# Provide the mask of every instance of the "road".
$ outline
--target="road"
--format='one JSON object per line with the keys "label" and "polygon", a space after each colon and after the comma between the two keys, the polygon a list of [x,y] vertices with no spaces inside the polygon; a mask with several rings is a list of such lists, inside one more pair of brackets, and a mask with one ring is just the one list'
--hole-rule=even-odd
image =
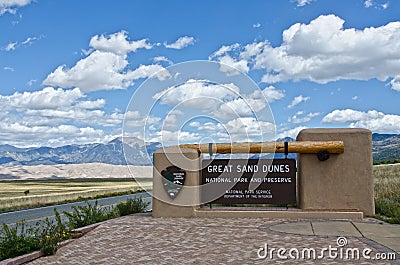
{"label": "road", "polygon": [[[10,225],[14,225],[14,224],[23,220],[26,222],[27,227],[34,225],[39,221],[44,220],[47,218],[52,219],[54,218],[54,209],[56,208],[60,215],[64,212],[72,212],[74,206],[79,206],[86,205],[86,202],[72,202],[74,203],[69,203],[50,206],[27,209],[14,211],[10,212],[0,213],[0,225],[4,223]],[[97,199],[99,206],[104,207],[110,206],[125,201],[129,198],[133,198],[131,199],[142,197],[146,201],[150,202],[148,209],[149,211],[151,208],[151,194],[143,192],[145,193],[138,193],[119,196],[112,197],[102,198]],[[94,204],[96,199],[88,200],[89,203]]]}

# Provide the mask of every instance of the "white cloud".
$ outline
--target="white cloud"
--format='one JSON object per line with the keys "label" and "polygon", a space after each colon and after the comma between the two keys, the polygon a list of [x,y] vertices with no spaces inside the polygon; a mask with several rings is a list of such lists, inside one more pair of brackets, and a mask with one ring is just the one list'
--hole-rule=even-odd
{"label": "white cloud", "polygon": [[88,56],[78,61],[73,67],[69,69],[64,65],[60,66],[46,77],[42,84],[66,88],[77,87],[86,92],[98,90],[124,89],[133,85],[135,80],[149,77],[157,72],[161,73],[155,77],[160,79],[164,79],[168,77],[169,73],[166,69],[159,65],[140,65],[136,70],[128,70],[128,53],[133,52],[140,48],[148,49],[152,47],[147,42],[147,40],[129,41],[126,31],[123,31],[107,36],[102,35],[93,37],[90,42],[91,47],[96,48]]}
{"label": "white cloud", "polygon": [[3,69],[3,70],[13,72],[15,71],[15,69],[11,67],[7,66],[6,65]]}
{"label": "white cloud", "polygon": [[125,55],[130,52],[136,52],[136,50],[142,48],[147,49],[151,49],[152,45],[149,44],[147,39],[143,39],[134,41],[128,41],[128,33],[125,31],[121,31],[107,36],[103,35],[96,35],[91,38],[89,45],[93,48],[100,51],[105,52],[110,52],[114,54],[121,55]]}
{"label": "white cloud", "polygon": [[295,139],[300,131],[304,129],[305,129],[309,128],[304,126],[301,126],[290,129],[286,129],[286,128],[282,130],[282,129],[280,130],[281,132],[277,134],[276,139],[288,137]]}
{"label": "white cloud", "polygon": [[280,90],[278,90],[273,86],[267,86],[263,91],[264,94],[269,103],[271,103],[275,101],[279,100],[285,97],[285,95],[284,91]]}
{"label": "white cloud", "polygon": [[0,16],[6,13],[8,13],[15,14],[17,9],[21,7],[25,6],[31,3],[33,1],[31,0],[0,0]]}
{"label": "white cloud", "polygon": [[183,37],[178,38],[175,42],[170,44],[164,43],[164,45],[166,48],[177,49],[182,49],[190,45],[193,45],[195,41],[194,37],[187,36],[183,36]]}
{"label": "white cloud", "polygon": [[209,56],[209,60],[216,60],[216,61],[221,63],[220,67],[220,71],[227,73],[229,75],[237,75],[241,73],[236,70],[242,71],[240,72],[248,73],[249,70],[248,61],[241,59],[234,58],[228,53],[237,51],[240,49],[240,45],[236,42],[235,44],[227,46],[222,46],[219,50],[215,51],[212,55]]}
{"label": "white cloud", "polygon": [[241,117],[230,121],[226,123],[226,127],[230,136],[233,141],[252,141],[251,139],[258,139],[262,138],[262,136],[266,134],[270,134],[275,132],[275,125],[269,122],[257,120],[256,118],[250,117]]}
{"label": "white cloud", "polygon": [[172,145],[176,145],[180,143],[188,143],[195,142],[199,140],[201,136],[200,135],[196,133],[178,130],[179,131],[162,130],[158,131],[154,137],[148,140],[150,142],[161,142],[165,145],[168,146]]}
{"label": "white cloud", "polygon": [[390,5],[389,2],[387,2],[383,4],[380,6],[384,9],[387,9],[389,6]]}
{"label": "white cloud", "polygon": [[209,60],[211,60],[215,58],[217,58],[226,54],[231,51],[238,50],[236,49],[240,48],[240,44],[236,43],[231,45],[226,46],[224,45],[219,49],[213,53],[213,54],[209,56]]}
{"label": "white cloud", "polygon": [[261,91],[262,90],[254,90],[251,94],[245,95],[247,94],[239,95],[241,96],[231,100],[226,100],[222,102],[217,110],[212,113],[217,117],[224,119],[231,119],[237,117],[250,117],[257,116],[261,110],[263,110],[267,105],[267,104],[280,99],[285,95],[280,91],[276,90],[274,87],[270,86]]}
{"label": "white cloud", "polygon": [[223,101],[230,100],[236,98],[240,90],[238,87],[233,84],[216,84],[210,83],[206,80],[197,80],[191,79],[181,85],[173,87],[170,87],[154,95],[152,99],[159,100],[163,104],[174,106],[180,104],[184,106],[202,108],[207,107],[212,108],[216,107],[210,104],[210,100]]}
{"label": "white cloud", "polygon": [[6,47],[2,48],[2,50],[7,51],[12,51],[16,49],[17,43],[18,42],[10,42]]}
{"label": "white cloud", "polygon": [[157,56],[153,58],[153,62],[156,63],[165,62],[169,64],[170,65],[174,64],[173,63],[173,62],[164,56]]}
{"label": "white cloud", "polygon": [[105,104],[105,100],[103,99],[99,99],[95,101],[81,101],[75,104],[76,107],[83,109],[99,109],[103,108]]}
{"label": "white cloud", "polygon": [[365,8],[375,7],[377,9],[387,9],[389,7],[390,3],[388,2],[381,4],[378,3],[372,0],[365,0],[364,3]]}
{"label": "white cloud", "polygon": [[392,88],[393,89],[400,92],[400,75],[398,75],[394,77],[390,82],[390,84]]}
{"label": "white cloud", "polygon": [[298,95],[300,96],[295,97],[291,103],[288,107],[290,109],[294,108],[294,107],[303,102],[309,101],[310,97],[305,97],[302,95]]}
{"label": "white cloud", "polygon": [[228,121],[223,123],[216,122],[209,122],[201,123],[197,121],[190,123],[189,126],[195,128],[201,137],[211,138],[215,141],[226,142],[237,141],[235,142],[254,141],[267,140],[268,136],[274,134],[275,130],[275,124],[265,121],[258,120],[252,117],[240,117]]}
{"label": "white cloud", "polygon": [[239,75],[240,73],[241,72],[248,73],[249,69],[247,60],[236,60],[232,58],[232,57],[228,55],[225,55],[218,58],[218,62],[221,63],[220,67],[220,71],[227,73],[229,75]]}
{"label": "white cloud", "polygon": [[396,52],[400,49],[400,21],[395,21],[379,27],[369,27],[362,29],[344,28],[345,21],[336,15],[322,15],[307,24],[296,23],[282,33],[283,43],[277,47],[272,47],[268,41],[254,42],[243,47],[231,46],[223,46],[210,57],[230,56],[234,62],[246,60],[251,70],[258,69],[264,69],[265,73],[261,80],[266,83],[273,83],[277,82],[307,80],[323,84],[328,82],[340,80],[368,80],[374,78],[383,81],[396,77],[400,71],[400,53]]}
{"label": "white cloud", "polygon": [[321,114],[317,112],[315,113],[310,113],[306,114],[302,111],[298,111],[296,114],[291,117],[289,117],[288,122],[291,122],[295,124],[308,122],[309,121],[313,118],[318,116]]}
{"label": "white cloud", "polygon": [[25,109],[56,109],[62,107],[70,106],[73,102],[80,98],[84,96],[79,89],[67,90],[65,91],[61,89],[55,89],[51,87],[47,87],[42,90],[33,92],[27,92],[21,93],[17,92],[10,96],[4,96],[0,95],[0,101],[4,107],[5,104],[8,108]]}
{"label": "white cloud", "polygon": [[297,6],[302,7],[300,6],[304,6],[309,4],[314,0],[297,0]]}
{"label": "white cloud", "polygon": [[22,46],[29,46],[33,44],[33,42],[42,38],[44,37],[42,36],[38,37],[29,37],[20,43],[16,42],[11,42],[6,46],[1,48],[1,50],[8,51],[13,51],[18,48]]}
{"label": "white cloud", "polygon": [[39,38],[35,37],[28,37],[28,38],[20,44],[25,45],[30,45]]}
{"label": "white cloud", "polygon": [[364,5],[367,9],[368,8],[372,6],[373,6],[373,1],[371,0],[365,0]]}
{"label": "white cloud", "polygon": [[30,86],[31,86],[38,81],[36,79],[32,79],[30,80],[26,83]]}
{"label": "white cloud", "polygon": [[45,126],[27,126],[17,122],[10,124],[0,121],[0,136],[3,142],[7,142],[14,145],[23,147],[32,146],[59,146],[69,144],[81,144],[97,142],[103,142],[105,136],[103,131],[101,130],[90,127],[85,127],[81,128],[71,125],[60,125],[55,127]]}
{"label": "white cloud", "polygon": [[383,117],[383,113],[373,110],[366,112],[358,111],[350,109],[346,109],[344,110],[335,110],[325,116],[322,120],[323,123],[345,123],[351,121],[365,120],[372,119],[377,119],[381,117]]}
{"label": "white cloud", "polygon": [[261,24],[259,23],[255,23],[254,25],[253,23],[253,28],[260,28],[261,26]]}
{"label": "white cloud", "polygon": [[[0,95],[0,112],[8,114],[1,118],[0,126],[2,143],[8,143],[28,146],[34,144],[45,145],[72,144],[80,141],[87,142],[98,141],[99,137],[106,137],[103,130],[98,127],[115,127],[121,124],[123,119],[123,114],[116,111],[110,114],[106,114],[102,109],[105,104],[105,99],[98,99],[93,101],[85,99],[87,97],[77,88],[71,90],[55,89],[50,86],[38,91],[21,93],[17,92],[9,96],[4,96]],[[64,128],[66,131],[65,137],[60,134]],[[76,141],[72,135],[76,136]]]}
{"label": "white cloud", "polygon": [[374,110],[366,111],[368,112],[359,111],[351,109],[346,109],[344,110],[335,110],[325,116],[322,121],[324,123],[341,124],[350,122],[349,127],[354,128],[366,128],[374,132],[383,133],[400,133],[400,115],[387,114]]}
{"label": "white cloud", "polygon": [[358,98],[358,96],[354,96],[353,95],[352,100],[357,100]]}

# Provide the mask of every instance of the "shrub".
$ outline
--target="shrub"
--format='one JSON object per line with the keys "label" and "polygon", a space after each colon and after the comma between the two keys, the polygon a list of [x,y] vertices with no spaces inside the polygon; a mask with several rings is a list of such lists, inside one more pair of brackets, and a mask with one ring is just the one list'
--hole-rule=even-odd
{"label": "shrub", "polygon": [[72,212],[63,212],[66,217],[68,218],[68,222],[70,229],[73,229],[82,227],[106,220],[114,217],[113,211],[109,208],[102,208],[98,207],[97,199],[94,204],[90,204],[90,203],[86,201],[86,205],[82,206],[74,206]]}
{"label": "shrub", "polygon": [[129,199],[125,202],[117,204],[115,208],[111,207],[102,208],[98,206],[97,200],[93,205],[86,201],[86,205],[73,207],[72,213],[67,212],[63,212],[67,218],[67,222],[68,226],[62,221],[60,215],[54,208],[55,220],[46,219],[45,221],[37,222],[35,227],[27,229],[24,221],[16,224],[15,226],[9,226],[5,224],[0,228],[0,260],[11,258],[42,249],[45,255],[51,255],[55,254],[58,248],[59,242],[69,238],[71,230],[77,228],[103,221],[120,216],[135,213],[144,212],[149,204],[148,202],[144,202],[142,198],[137,198],[133,199]]}
{"label": "shrub", "polygon": [[52,221],[47,218],[44,222],[37,222],[35,230],[35,235],[39,241],[40,246],[43,251],[45,255],[51,255],[55,254],[58,248],[58,243],[69,238],[70,231],[61,220],[58,210],[54,209],[55,215],[55,221]]}
{"label": "shrub", "polygon": [[26,229],[24,221],[18,223],[14,226],[10,226],[3,224],[0,230],[0,260],[11,258],[31,252],[35,251],[40,249],[40,245],[36,237],[35,237],[32,229]]}
{"label": "shrub", "polygon": [[120,203],[116,205],[116,210],[119,216],[129,215],[129,214],[145,212],[149,204],[149,202],[145,202],[141,197],[137,198],[131,199],[130,198],[125,202]]}

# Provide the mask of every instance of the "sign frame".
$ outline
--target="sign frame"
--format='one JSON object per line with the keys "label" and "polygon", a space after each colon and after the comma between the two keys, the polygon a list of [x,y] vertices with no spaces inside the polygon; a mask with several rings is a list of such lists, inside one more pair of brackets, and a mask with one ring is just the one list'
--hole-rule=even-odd
{"label": "sign frame", "polygon": [[207,203],[214,204],[223,204],[227,205],[238,204],[269,204],[282,205],[297,204],[296,188],[296,159],[219,159],[203,160],[200,175],[200,200],[203,204]]}

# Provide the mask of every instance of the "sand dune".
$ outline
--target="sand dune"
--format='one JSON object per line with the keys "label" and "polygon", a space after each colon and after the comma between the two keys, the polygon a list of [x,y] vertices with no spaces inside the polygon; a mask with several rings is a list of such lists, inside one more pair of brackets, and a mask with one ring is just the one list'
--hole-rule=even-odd
{"label": "sand dune", "polygon": [[11,179],[19,180],[32,179],[39,179],[50,178],[54,179],[87,178],[145,178],[152,177],[152,166],[131,166],[115,165],[100,163],[87,163],[85,164],[69,164],[47,165],[23,166],[0,166],[0,180]]}

